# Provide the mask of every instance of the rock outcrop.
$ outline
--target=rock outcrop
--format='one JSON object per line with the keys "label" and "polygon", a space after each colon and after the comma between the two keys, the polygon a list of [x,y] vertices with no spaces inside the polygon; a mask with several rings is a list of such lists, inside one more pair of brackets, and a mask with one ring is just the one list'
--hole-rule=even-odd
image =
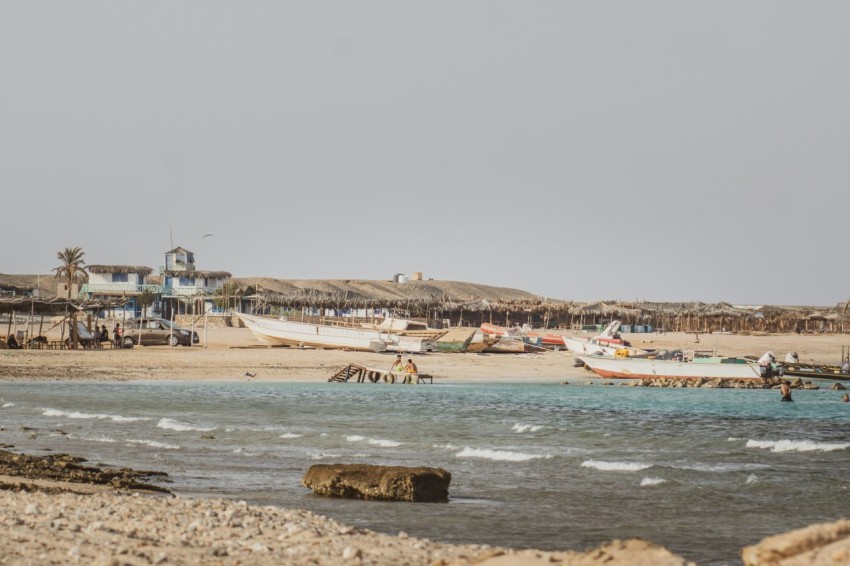
{"label": "rock outcrop", "polygon": [[[746,389],[779,389],[784,380],[778,377],[757,379],[716,378],[710,379],[704,377],[696,378],[668,378],[662,377],[653,379],[645,378],[623,382],[622,385],[635,387],[684,388],[723,388]],[[797,379],[788,383],[792,389],[816,390],[820,387],[812,382]],[[611,384],[606,381],[606,385]]]}
{"label": "rock outcrop", "polygon": [[319,495],[345,498],[418,502],[444,502],[448,500],[448,487],[451,480],[451,474],[442,468],[385,466],[358,464],[311,465],[301,483]]}
{"label": "rock outcrop", "polygon": [[[143,482],[152,478],[167,480],[167,473],[152,471],[138,471],[125,468],[115,468],[104,466],[85,466],[81,464],[85,459],[62,454],[43,456],[34,456],[14,453],[0,448],[0,476],[7,479],[0,480],[0,489],[8,489],[18,491],[75,491],[73,484],[80,484],[104,486],[117,490],[137,490],[171,494],[170,490],[162,486]],[[49,488],[43,486],[43,480],[62,482]]]}
{"label": "rock outcrop", "polygon": [[757,544],[743,549],[742,556],[745,566],[834,566],[850,564],[850,520],[841,520],[833,523],[816,524],[802,529],[766,538]]}

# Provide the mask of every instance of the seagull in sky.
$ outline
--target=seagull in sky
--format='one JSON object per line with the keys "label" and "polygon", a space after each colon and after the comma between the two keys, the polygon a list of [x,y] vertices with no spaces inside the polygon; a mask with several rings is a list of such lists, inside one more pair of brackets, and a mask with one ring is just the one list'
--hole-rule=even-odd
{"label": "seagull in sky", "polygon": [[215,236],[214,234],[208,233],[210,234],[206,234],[201,238],[203,239],[208,237]]}

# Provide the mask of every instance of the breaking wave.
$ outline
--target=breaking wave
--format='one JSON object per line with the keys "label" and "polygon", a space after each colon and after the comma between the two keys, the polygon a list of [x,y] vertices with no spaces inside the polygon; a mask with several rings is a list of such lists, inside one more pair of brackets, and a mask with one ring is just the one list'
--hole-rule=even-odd
{"label": "breaking wave", "polygon": [[813,452],[817,451],[824,452],[830,452],[840,450],[844,450],[850,447],[850,443],[844,442],[821,442],[805,440],[796,441],[792,440],[765,441],[755,440],[748,440],[745,447],[750,448],[767,449],[773,452]]}
{"label": "breaking wave", "polygon": [[646,477],[641,480],[640,485],[643,487],[659,485],[668,481],[661,478],[656,478]]}
{"label": "breaking wave", "polygon": [[596,469],[602,471],[614,471],[631,472],[644,470],[652,467],[652,465],[648,464],[632,462],[612,462],[593,460],[587,460],[582,463],[580,467],[586,467]]}
{"label": "breaking wave", "polygon": [[500,450],[480,449],[466,447],[455,455],[458,458],[477,458],[498,461],[510,461],[517,462],[543,458],[551,458],[551,455],[542,455]]}
{"label": "breaking wave", "polygon": [[517,423],[512,426],[511,430],[519,434],[529,432],[537,432],[543,429],[544,427],[540,425],[533,425]]}
{"label": "breaking wave", "polygon": [[64,417],[74,419],[86,419],[111,420],[115,422],[131,422],[152,420],[151,418],[139,417],[129,417],[120,415],[116,415],[97,413],[99,414],[71,411],[71,412],[47,408],[42,414],[43,416],[54,417]]}
{"label": "breaking wave", "polygon": [[163,429],[179,431],[197,431],[208,432],[216,429],[216,427],[204,427],[187,423],[185,423],[168,418],[161,418],[156,426]]}
{"label": "breaking wave", "polygon": [[164,449],[175,450],[180,448],[180,446],[151,440],[129,439],[125,441],[129,444],[139,445],[145,445],[154,448],[159,448]]}

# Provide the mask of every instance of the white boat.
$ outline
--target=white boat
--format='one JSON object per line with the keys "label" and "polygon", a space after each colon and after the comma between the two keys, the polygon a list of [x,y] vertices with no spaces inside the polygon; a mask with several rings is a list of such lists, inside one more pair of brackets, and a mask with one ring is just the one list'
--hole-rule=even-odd
{"label": "white boat", "polygon": [[614,357],[594,355],[579,355],[579,359],[600,376],[607,378],[652,379],[668,378],[677,379],[719,378],[742,379],[761,379],[759,364],[738,358],[711,357],[697,358],[685,361],[651,358]]}
{"label": "white boat", "polygon": [[435,341],[447,332],[442,330],[428,330],[426,323],[401,318],[387,317],[380,324],[360,323],[361,328],[380,332],[385,335],[387,342],[387,350],[409,353],[422,353],[436,350]]}
{"label": "white boat", "polygon": [[406,353],[423,353],[436,350],[433,339],[397,334],[392,334],[382,333],[387,343],[387,350]]}
{"label": "white boat", "polygon": [[616,356],[618,351],[626,350],[629,356],[644,356],[648,354],[647,350],[627,346],[624,341],[617,336],[617,331],[621,325],[621,321],[614,320],[599,334],[592,337],[563,336],[563,340],[567,350],[577,354],[593,355]]}
{"label": "white boat", "polygon": [[380,352],[387,350],[391,335],[380,331],[341,326],[334,326],[299,322],[261,317],[239,313],[235,313],[259,340],[268,343],[295,346],[310,346],[319,348],[340,349]]}

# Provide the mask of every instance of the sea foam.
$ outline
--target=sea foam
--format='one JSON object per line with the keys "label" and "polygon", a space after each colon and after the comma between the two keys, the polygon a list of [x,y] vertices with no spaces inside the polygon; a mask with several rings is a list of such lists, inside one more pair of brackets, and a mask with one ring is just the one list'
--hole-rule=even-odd
{"label": "sea foam", "polygon": [[654,486],[662,484],[667,482],[667,480],[661,478],[657,478],[645,477],[640,481],[640,486],[645,487]]}
{"label": "sea foam", "polygon": [[751,448],[768,449],[772,452],[813,452],[815,451],[828,452],[840,450],[844,450],[850,447],[850,443],[842,442],[821,442],[806,440],[801,440],[797,441],[784,439],[785,440],[771,441],[748,440],[746,444],[746,448]]}
{"label": "sea foam", "polygon": [[534,425],[519,423],[515,423],[512,427],[512,431],[520,434],[527,432],[537,432],[543,429],[544,427],[540,425]]}
{"label": "sea foam", "polygon": [[284,433],[279,436],[279,438],[284,439],[293,439],[302,437],[304,435],[293,433]]}
{"label": "sea foam", "polygon": [[389,440],[379,439],[369,439],[367,443],[381,447],[396,447],[401,446],[401,442]]}
{"label": "sea foam", "polygon": [[180,448],[180,446],[151,440],[135,439],[129,439],[125,441],[129,444],[137,445],[139,444],[148,446],[154,448],[159,448],[163,449],[176,450]]}
{"label": "sea foam", "polygon": [[94,437],[85,437],[77,436],[72,434],[68,434],[66,438],[91,442],[112,443],[116,442],[115,439],[108,437],[104,436]]}
{"label": "sea foam", "polygon": [[2,404],[2,408],[8,408],[16,406],[14,404],[14,403],[9,402]]}
{"label": "sea foam", "polygon": [[543,458],[550,458],[553,456],[547,455],[540,455],[500,450],[480,449],[466,447],[455,455],[458,458],[477,458],[498,461],[510,461],[517,462]]}
{"label": "sea foam", "polygon": [[73,411],[69,412],[56,409],[51,409],[49,408],[44,410],[43,416],[54,417],[64,417],[74,419],[87,419],[110,420],[117,422],[131,422],[151,420],[151,418],[137,417],[128,417],[120,415],[116,415],[97,413],[98,414]]}
{"label": "sea foam", "polygon": [[187,423],[185,423],[168,418],[161,418],[156,426],[163,429],[179,431],[197,431],[206,432],[214,430],[217,427],[203,427]]}
{"label": "sea foam", "polygon": [[616,471],[629,472],[645,470],[652,467],[652,465],[648,464],[633,462],[613,462],[593,460],[587,460],[582,463],[581,467],[593,468],[602,471]]}

